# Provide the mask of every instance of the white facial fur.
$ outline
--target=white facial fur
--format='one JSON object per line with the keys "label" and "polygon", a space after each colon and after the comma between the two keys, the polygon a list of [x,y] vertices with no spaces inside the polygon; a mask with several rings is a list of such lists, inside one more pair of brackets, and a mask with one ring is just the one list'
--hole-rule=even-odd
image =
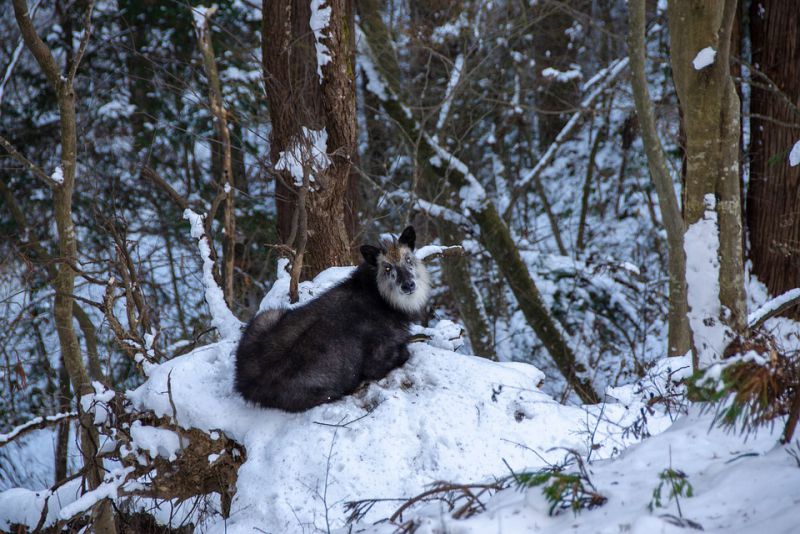
{"label": "white facial fur", "polygon": [[[404,246],[400,246],[396,252],[400,259],[392,262],[386,254],[379,254],[377,264],[378,270],[377,283],[380,294],[390,305],[399,310],[411,314],[416,314],[423,310],[427,303],[430,293],[430,280],[428,272],[423,263],[416,258],[411,250]],[[398,283],[395,268],[404,268],[410,273],[410,277],[415,283],[415,290],[410,293],[404,293]],[[389,273],[385,272],[385,264],[391,265],[392,269]]]}

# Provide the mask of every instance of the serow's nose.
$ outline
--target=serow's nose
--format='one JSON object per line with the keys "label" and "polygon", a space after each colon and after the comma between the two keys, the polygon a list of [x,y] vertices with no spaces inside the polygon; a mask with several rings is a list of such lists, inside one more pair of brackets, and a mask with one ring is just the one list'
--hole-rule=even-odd
{"label": "serow's nose", "polygon": [[405,293],[412,293],[415,289],[416,286],[414,281],[408,280],[410,281],[404,281],[401,285],[401,290]]}

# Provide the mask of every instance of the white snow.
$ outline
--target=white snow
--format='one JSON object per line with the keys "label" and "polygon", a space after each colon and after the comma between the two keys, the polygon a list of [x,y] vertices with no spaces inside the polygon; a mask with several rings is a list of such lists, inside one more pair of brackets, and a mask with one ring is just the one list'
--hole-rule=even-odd
{"label": "white snow", "polygon": [[[431,337],[429,343],[412,342],[408,364],[345,398],[296,415],[247,405],[233,390],[234,353],[238,339],[233,335],[153,367],[145,384],[124,394],[136,409],[152,409],[157,416],[173,417],[180,426],[228,436],[245,446],[248,457],[238,472],[237,491],[227,521],[215,514],[203,526],[203,532],[324,532],[347,528],[344,502],[362,499],[389,499],[375,504],[353,532],[393,532],[397,526],[376,522],[391,515],[405,499],[427,490],[435,481],[482,482],[544,467],[562,461],[568,449],[593,459],[588,469],[594,485],[609,501],[596,510],[550,516],[540,488],[505,490],[483,501],[487,510],[467,520],[453,520],[437,502],[411,509],[403,517],[419,522],[420,532],[620,532],[678,532],[665,514],[688,517],[712,532],[791,532],[796,524],[796,502],[799,497],[800,471],[783,449],[774,447],[780,425],[747,441],[711,428],[711,415],[690,414],[669,427],[677,414],[652,403],[653,397],[674,393],[676,381],[691,373],[690,357],[663,359],[641,384],[609,388],[606,405],[583,407],[561,405],[538,389],[546,377],[535,367],[522,363],[499,363],[451,352],[463,343],[461,326],[445,319],[427,327],[415,326],[411,331]],[[121,490],[137,487],[126,470],[114,469],[101,487],[80,497],[78,486],[60,488],[58,499],[50,499],[47,524],[86,510],[101,498],[117,498]],[[0,493],[0,529],[15,522],[35,526],[48,492],[15,489]],[[669,467],[684,471],[696,496],[680,500],[681,511],[664,496],[664,509],[647,510],[660,472]],[[135,423],[131,429],[134,447],[169,459],[180,455],[181,441],[175,432]],[[339,266],[301,285],[301,305],[347,276],[353,268]],[[279,278],[262,301],[261,308],[288,305],[288,275],[279,267]],[[203,239],[201,217],[190,213],[194,237]],[[95,395],[107,402],[109,392],[99,389]],[[646,435],[654,435],[639,445],[630,446]],[[420,255],[437,249],[421,247]],[[640,433],[630,431],[634,422]]]}
{"label": "white snow", "polygon": [[[508,472],[503,460],[517,470],[557,460],[563,452],[552,447],[567,447],[588,453],[594,427],[603,438],[594,453],[598,458],[611,456],[628,442],[619,431],[639,413],[619,405],[606,405],[601,422],[597,420],[599,406],[586,409],[561,405],[537,390],[545,375],[532,366],[520,363],[495,363],[417,342],[411,345],[412,360],[389,376],[337,402],[321,406],[297,415],[249,406],[232,391],[235,340],[227,339],[164,363],[154,370],[145,384],[126,395],[139,408],[151,408],[159,415],[173,415],[166,390],[169,376],[180,426],[220,431],[246,446],[247,462],[241,467],[230,519],[209,531],[246,532],[268,525],[273,531],[290,532],[304,525],[310,532],[344,527],[346,514],[341,503],[362,498],[412,496],[436,480],[478,480]],[[338,268],[325,271],[301,290],[301,302],[307,301],[349,274],[350,268]],[[459,345],[460,326],[441,320],[436,326],[416,331],[430,335],[433,343],[455,348]],[[285,276],[279,279],[262,302],[262,309],[287,302]],[[377,504],[367,517],[376,519],[392,512],[395,502]]]}
{"label": "white snow", "polygon": [[358,64],[362,67],[367,79],[366,89],[372,93],[382,101],[388,100],[390,96],[390,91],[384,82],[373,61],[372,52],[366,37],[360,27],[360,25],[356,25],[357,57]]}
{"label": "white snow", "polygon": [[55,169],[51,175],[51,179],[58,184],[63,184],[64,180],[63,171],[62,172],[62,168],[59,164]]}
{"label": "white snow", "polygon": [[[440,502],[419,508],[417,513],[405,512],[403,519],[418,521],[416,533],[455,532],[466,534],[537,532],[541,534],[586,533],[676,534],[697,531],[686,524],[682,527],[675,523],[683,518],[701,526],[704,532],[724,534],[796,533],[798,524],[797,505],[800,498],[800,468],[784,447],[774,446],[780,432],[763,430],[747,441],[735,433],[727,434],[712,426],[713,414],[700,415],[694,409],[690,415],[682,417],[665,432],[631,447],[613,460],[594,462],[589,469],[589,475],[598,492],[609,500],[602,506],[575,514],[567,510],[553,517],[548,514],[550,504],[544,498],[539,487],[524,490],[508,489],[484,500],[486,511],[464,520],[452,519]],[[683,472],[693,489],[693,496],[669,499],[669,486],[662,488],[662,506],[649,510],[654,491],[659,485],[659,474],[669,468]],[[353,531],[364,533],[391,533],[396,526],[384,524],[370,525],[365,522],[354,527]]]}
{"label": "white snow", "polygon": [[705,212],[703,217],[688,228],[684,236],[684,249],[686,256],[687,299],[689,310],[689,321],[698,355],[699,368],[705,368],[720,357],[730,334],[728,328],[720,321],[722,310],[719,294],[719,259],[718,255],[719,241],[715,196],[708,193],[705,197]]}
{"label": "white snow", "polygon": [[445,96],[440,109],[436,126],[436,131],[441,130],[447,118],[452,100],[455,90],[458,85],[463,73],[465,58],[463,54],[459,54],[456,58],[451,73],[445,93]]}
{"label": "white snow", "polygon": [[317,56],[317,72],[320,84],[323,80],[322,67],[332,61],[331,53],[329,49],[326,45],[322,43],[322,39],[328,38],[325,31],[329,26],[332,12],[331,6],[322,7],[328,0],[311,0],[311,14],[309,24],[315,38],[315,45]]}
{"label": "white snow", "polygon": [[715,49],[711,47],[706,47],[698,52],[692,62],[693,66],[695,70],[701,70],[706,67],[713,64],[717,53]]}
{"label": "white snow", "polygon": [[212,5],[208,7],[204,6],[195,6],[191,7],[191,12],[193,19],[194,26],[199,29],[204,27],[206,23],[206,18],[211,17],[217,11],[218,7],[216,4],[212,4]]}
{"label": "white snow", "polygon": [[177,453],[182,449],[180,436],[172,430],[142,425],[141,421],[135,421],[131,426],[130,430],[133,446],[137,449],[144,450],[148,452],[151,458],[155,458],[160,456],[173,462],[177,457]]}
{"label": "white snow", "polygon": [[110,474],[106,476],[105,481],[95,489],[85,493],[73,502],[62,507],[58,513],[59,519],[66,520],[80,513],[86,512],[96,503],[105,498],[116,498],[120,487],[127,482],[126,476],[135,469],[132,467],[113,469]]}
{"label": "white snow", "polygon": [[278,160],[274,169],[288,171],[292,177],[295,186],[300,187],[304,184],[304,172],[307,167],[310,182],[315,182],[314,175],[325,170],[331,163],[327,153],[327,143],[328,135],[326,129],[316,130],[302,127],[301,134],[297,140],[286,150],[280,152]]}
{"label": "white snow", "polygon": [[463,176],[466,183],[459,191],[459,195],[461,198],[461,206],[467,212],[479,212],[483,210],[487,201],[486,191],[480,183],[470,171],[467,165],[446,149],[440,145],[436,137],[424,134],[426,139],[433,149],[438,157],[448,166],[456,170]]}
{"label": "white snow", "polygon": [[571,65],[569,70],[563,71],[551,67],[543,69],[541,73],[543,77],[563,83],[575,80],[580,80],[583,76],[582,72],[579,66],[575,65]]}
{"label": "white snow", "polygon": [[794,167],[795,166],[800,165],[800,140],[798,140],[793,146],[790,152],[789,157],[789,162],[790,166]]}
{"label": "white snow", "polygon": [[800,296],[800,288],[796,288],[770,300],[755,311],[750,313],[747,320],[748,325],[752,326],[764,317],[780,307],[787,302]]}
{"label": "white snow", "polygon": [[213,272],[214,263],[210,256],[210,245],[204,232],[203,223],[204,216],[198,214],[187,208],[184,212],[184,219],[189,220],[191,227],[191,237],[197,240],[203,265],[203,274],[202,278],[205,289],[205,299],[208,305],[212,320],[212,324],[223,338],[238,339],[242,325],[240,321],[234,316],[226,304],[223,292],[214,279]]}

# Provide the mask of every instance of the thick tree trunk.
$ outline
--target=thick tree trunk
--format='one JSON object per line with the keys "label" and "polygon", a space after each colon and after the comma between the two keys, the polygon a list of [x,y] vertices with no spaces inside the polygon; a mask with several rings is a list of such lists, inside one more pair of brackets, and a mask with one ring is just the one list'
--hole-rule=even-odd
{"label": "thick tree trunk", "polygon": [[[304,214],[297,214],[297,200],[303,181],[286,170],[276,171],[276,201],[278,213],[278,233],[285,244],[296,249],[300,241],[305,241],[305,251],[295,250],[304,257],[303,278],[311,277],[329,266],[352,264],[351,239],[345,215],[347,205],[356,205],[351,167],[356,153],[356,114],[354,64],[354,22],[352,0],[327,0],[319,10],[330,10],[330,24],[321,28],[310,28],[311,6],[307,0],[293,0],[289,2],[263,1],[262,45],[263,67],[272,128],[271,139],[271,160],[276,165],[292,151],[302,153],[303,174],[308,174],[310,179]],[[312,136],[327,135],[326,152],[330,164],[313,162]],[[326,48],[331,61],[318,66],[319,50]],[[307,235],[299,236],[299,221],[305,217]],[[355,198],[346,199],[348,193]]]}
{"label": "thick tree trunk", "polygon": [[[730,72],[730,50],[732,26],[737,6],[736,0],[713,2],[700,2],[692,0],[674,0],[669,3],[669,27],[671,38],[671,61],[676,89],[683,113],[686,133],[686,173],[684,217],[687,230],[705,216],[707,195],[715,199],[719,242],[719,300],[722,307],[721,316],[704,318],[705,322],[722,322],[735,334],[743,334],[746,329],[745,295],[743,273],[743,240],[739,170],[739,101]],[[692,324],[695,365],[710,363],[697,359],[701,351],[708,359],[722,356],[701,350],[696,327]],[[709,47],[715,51],[713,62],[707,66],[695,65],[699,53]],[[693,291],[690,283],[687,290]]]}
{"label": "thick tree trunk", "polygon": [[687,315],[685,255],[683,245],[684,224],[665,154],[656,127],[654,112],[645,76],[646,57],[645,50],[645,0],[629,0],[629,32],[628,41],[633,92],[651,177],[657,193],[662,220],[667,234],[669,287],[668,328],[668,339],[667,352],[668,356],[681,356],[687,353],[691,347],[689,324]]}
{"label": "thick tree trunk", "polygon": [[[752,51],[752,62],[769,80],[754,72],[750,106],[751,117],[750,170],[750,181],[747,197],[747,220],[753,271],[774,296],[800,286],[800,166],[789,167],[787,154],[800,137],[800,10],[795,0],[763,0],[752,4],[750,16]],[[800,318],[800,306],[796,306],[783,313],[796,319]]]}
{"label": "thick tree trunk", "polygon": [[[540,18],[541,22],[532,29],[537,74],[539,78],[538,89],[536,94],[537,118],[539,134],[539,148],[544,151],[552,144],[579,102],[579,87],[577,81],[563,81],[541,74],[546,69],[555,69],[559,71],[568,71],[575,62],[578,47],[570,46],[570,38],[567,31],[571,28],[576,18],[559,2],[545,2],[531,3],[531,15],[534,19]],[[569,9],[585,11],[588,3],[584,0],[573,1],[569,2]]]}

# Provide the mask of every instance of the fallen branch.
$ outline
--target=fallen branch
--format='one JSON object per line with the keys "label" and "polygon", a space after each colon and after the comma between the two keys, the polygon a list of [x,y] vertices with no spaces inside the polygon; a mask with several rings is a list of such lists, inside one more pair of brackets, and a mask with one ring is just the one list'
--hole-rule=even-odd
{"label": "fallen branch", "polygon": [[747,320],[748,328],[752,330],[762,325],[767,320],[800,303],[800,288],[795,288],[777,297],[772,299],[763,305],[757,310],[749,314]]}

